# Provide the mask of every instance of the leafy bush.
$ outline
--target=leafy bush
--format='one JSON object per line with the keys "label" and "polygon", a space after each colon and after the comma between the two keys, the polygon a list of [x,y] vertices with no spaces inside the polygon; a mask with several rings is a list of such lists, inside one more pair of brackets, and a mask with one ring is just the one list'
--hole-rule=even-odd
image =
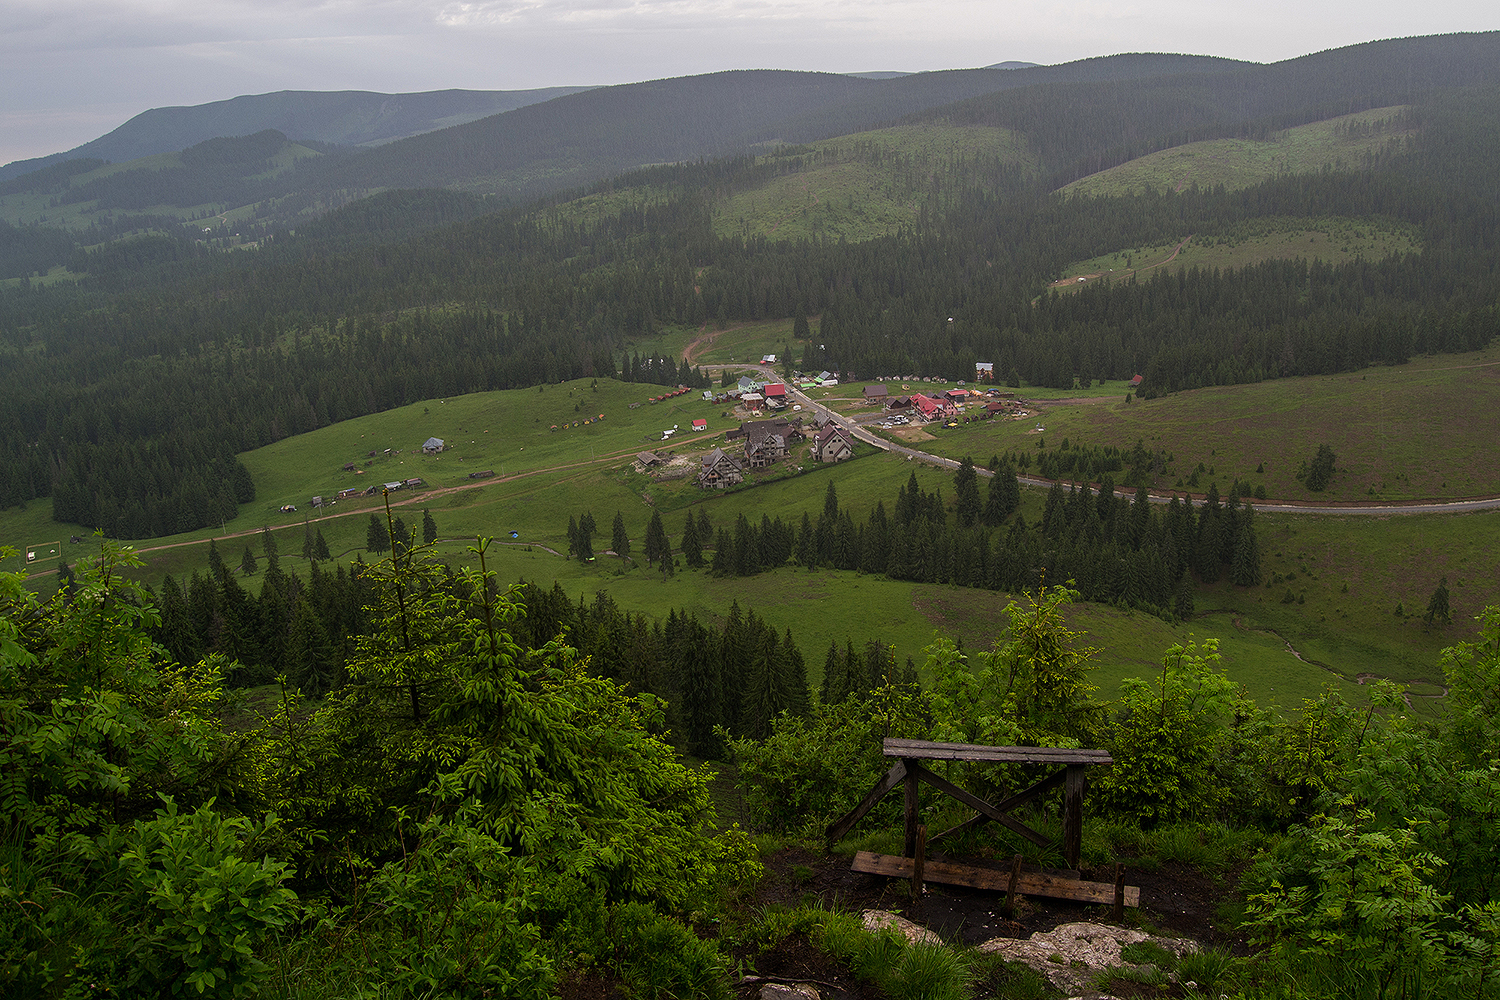
{"label": "leafy bush", "polygon": [[297,917],[296,895],[283,884],[290,873],[285,864],[267,859],[248,860],[243,856],[265,829],[245,819],[221,816],[208,805],[183,815],[169,798],[153,819],[138,821],[130,828],[100,839],[99,859],[118,858],[113,870],[102,881],[114,889],[108,911],[116,932],[85,947],[80,976],[128,995],[190,994],[199,996],[236,997],[254,995],[270,971],[257,953],[277,931]]}

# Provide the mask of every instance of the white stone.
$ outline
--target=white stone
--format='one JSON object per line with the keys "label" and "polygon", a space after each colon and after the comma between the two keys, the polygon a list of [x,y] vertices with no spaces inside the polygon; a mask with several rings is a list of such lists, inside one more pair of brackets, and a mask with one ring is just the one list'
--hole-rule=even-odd
{"label": "white stone", "polygon": [[894,928],[905,937],[908,942],[935,945],[942,944],[941,938],[933,932],[907,919],[886,911],[867,910],[862,913],[863,925],[867,931],[875,932],[887,928]]}
{"label": "white stone", "polygon": [[1120,957],[1124,947],[1149,940],[1164,949],[1180,955],[1197,951],[1196,943],[1186,939],[1162,938],[1131,929],[1086,922],[1061,925],[1050,932],[1037,932],[1028,939],[996,938],[978,945],[979,952],[998,954],[1010,961],[1022,962],[1045,976],[1059,989],[1071,994],[1086,990],[1099,973],[1105,969],[1131,966]]}

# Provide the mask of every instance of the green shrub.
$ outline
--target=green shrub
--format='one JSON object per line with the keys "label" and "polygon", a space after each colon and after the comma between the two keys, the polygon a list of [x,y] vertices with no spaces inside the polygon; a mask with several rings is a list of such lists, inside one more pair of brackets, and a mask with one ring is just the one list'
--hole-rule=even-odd
{"label": "green shrub", "polygon": [[689,927],[661,915],[647,904],[631,903],[614,908],[609,921],[613,951],[609,961],[610,968],[624,981],[632,996],[647,1000],[723,1000],[731,995],[727,960],[713,941],[701,939]]}
{"label": "green shrub", "polygon": [[267,859],[249,860],[241,856],[265,829],[246,820],[219,816],[210,803],[187,815],[178,812],[175,802],[167,798],[153,819],[137,821],[131,828],[100,840],[100,858],[119,856],[115,868],[104,877],[114,904],[106,904],[118,935],[97,941],[84,952],[82,976],[130,995],[189,993],[196,996],[239,997],[255,994],[270,970],[257,954],[275,932],[297,916],[296,895],[282,884],[289,875],[287,865]]}

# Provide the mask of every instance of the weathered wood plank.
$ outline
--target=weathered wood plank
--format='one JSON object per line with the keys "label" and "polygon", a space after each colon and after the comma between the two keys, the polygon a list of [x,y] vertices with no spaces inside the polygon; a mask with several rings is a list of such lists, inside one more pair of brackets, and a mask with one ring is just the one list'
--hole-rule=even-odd
{"label": "weathered wood plank", "polygon": [[956,760],[976,762],[1081,764],[1111,764],[1113,759],[1105,750],[1039,747],[1002,747],[925,741],[895,738],[887,738],[882,742],[885,757],[925,760]]}
{"label": "weathered wood plank", "polygon": [[905,823],[904,856],[914,857],[918,830],[920,823],[920,800],[917,776],[913,773],[912,768],[918,766],[907,762],[907,773],[904,783],[904,817]]}
{"label": "weathered wood plank", "polygon": [[977,796],[930,771],[915,761],[907,761],[908,774],[929,784],[953,798],[1042,847],[1048,847],[1053,843],[1050,838],[1034,830]]}
{"label": "weathered wood plank", "polygon": [[[994,805],[994,809],[1003,813],[1008,813],[1053,788],[1063,783],[1066,775],[1066,768],[1018,793]],[[937,841],[952,834],[960,832],[989,821],[990,817],[981,812],[979,814],[931,837],[930,841]]]}
{"label": "weathered wood plank", "polygon": [[925,856],[927,837],[927,829],[925,824],[919,827],[918,831],[915,851],[913,855],[913,874],[911,884],[911,896],[913,900],[919,900],[923,892]]}
{"label": "weathered wood plank", "polygon": [[[1087,903],[1114,904],[1116,900],[1116,884],[1069,879],[1045,873],[1021,871],[1015,876],[1016,891],[1023,895],[1070,899]],[[926,881],[965,886],[1005,893],[1010,889],[1011,872],[926,860],[922,874]],[[913,859],[858,851],[851,866],[854,871],[906,879],[913,877]],[[1140,887],[1123,886],[1121,896],[1126,906],[1140,907]]]}
{"label": "weathered wood plank", "polygon": [[1074,764],[1066,767],[1063,819],[1062,849],[1064,858],[1070,867],[1077,867],[1081,853],[1084,787],[1085,775],[1083,766]]}
{"label": "weathered wood plank", "polygon": [[827,828],[826,835],[829,843],[834,843],[843,838],[855,824],[873,808],[884,795],[905,779],[907,770],[903,761],[898,761],[853,810]]}

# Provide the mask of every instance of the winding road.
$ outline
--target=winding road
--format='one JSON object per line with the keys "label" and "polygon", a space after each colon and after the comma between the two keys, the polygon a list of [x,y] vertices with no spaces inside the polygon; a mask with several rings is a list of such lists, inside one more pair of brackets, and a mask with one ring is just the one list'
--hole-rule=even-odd
{"label": "winding road", "polygon": [[[1256,501],[1252,504],[1257,512],[1383,516],[1405,514],[1462,513],[1500,509],[1500,495],[1454,501],[1366,504],[1278,500]],[[802,407],[823,415],[848,431],[856,439],[886,451],[941,468],[957,470],[961,462],[925,452],[879,437],[858,424],[809,397],[800,390],[788,385],[788,391]],[[1201,506],[1205,498],[1181,492],[1147,492],[1150,503],[1167,504],[1174,498]],[[1020,483],[1049,489],[1055,481],[1035,477],[1019,476]],[[771,380],[779,378],[770,368],[760,368],[758,373]],[[1115,496],[1129,499],[1134,496],[1134,491],[1116,490]],[[993,476],[991,470],[976,466],[979,476]]]}

